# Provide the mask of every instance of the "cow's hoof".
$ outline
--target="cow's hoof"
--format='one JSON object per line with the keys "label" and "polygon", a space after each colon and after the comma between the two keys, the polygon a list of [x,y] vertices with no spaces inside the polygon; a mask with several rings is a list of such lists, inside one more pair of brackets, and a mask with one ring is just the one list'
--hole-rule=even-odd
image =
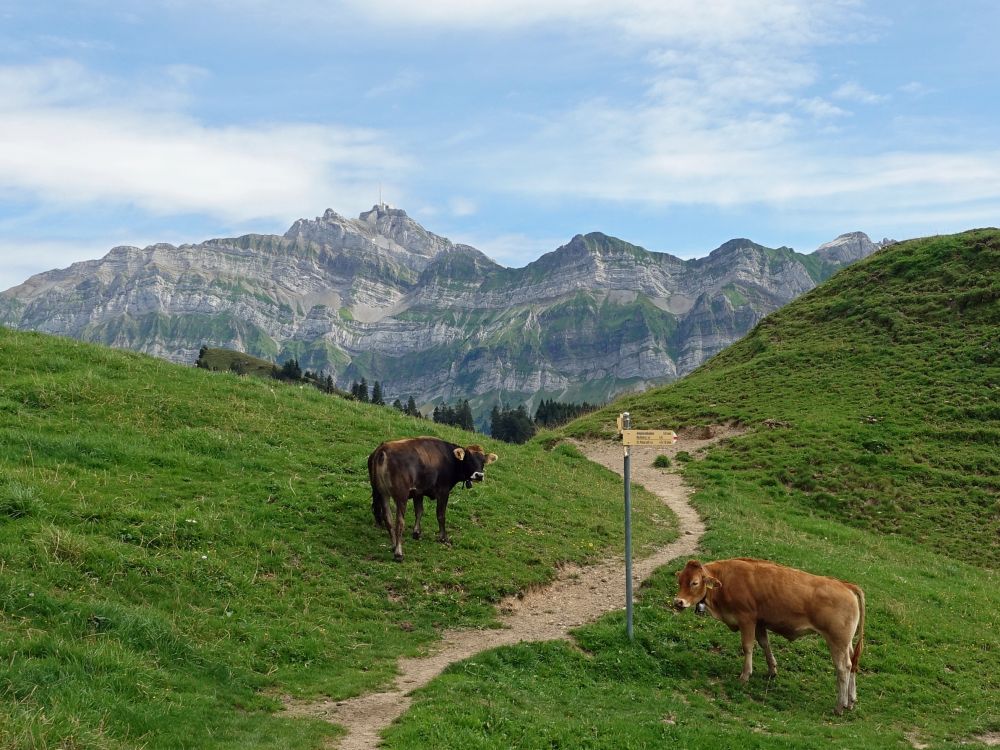
{"label": "cow's hoof", "polygon": [[739,681],[744,684],[748,683],[750,676],[749,674],[742,673],[739,677]]}
{"label": "cow's hoof", "polygon": [[403,555],[395,552],[393,557],[395,562],[401,563],[403,560]]}
{"label": "cow's hoof", "polygon": [[421,532],[417,531],[413,531],[415,532],[412,532],[412,538],[415,540],[419,540],[421,537]]}
{"label": "cow's hoof", "polygon": [[844,708],[843,706],[837,706],[834,711],[835,715],[840,716],[843,714]]}

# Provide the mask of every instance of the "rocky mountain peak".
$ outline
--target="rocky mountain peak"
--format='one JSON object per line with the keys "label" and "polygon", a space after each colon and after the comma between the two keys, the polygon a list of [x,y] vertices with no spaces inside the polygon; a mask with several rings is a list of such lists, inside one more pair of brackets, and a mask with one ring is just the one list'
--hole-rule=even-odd
{"label": "rocky mountain peak", "polygon": [[[380,219],[384,219],[390,217],[394,217],[398,219],[410,219],[405,210],[391,207],[387,204],[376,204],[368,211],[362,212],[359,216],[359,220],[377,227]],[[410,222],[416,224],[411,218]]]}
{"label": "rocky mountain peak", "polygon": [[866,257],[876,251],[881,245],[877,245],[871,241],[866,233],[858,231],[840,234],[837,238],[820,246],[814,254],[821,259],[838,263],[849,263]]}
{"label": "rocky mountain peak", "polygon": [[312,220],[299,218],[284,235],[287,240],[305,240],[333,248],[370,248],[373,252],[386,251],[398,256],[417,256],[413,261],[421,265],[439,253],[454,247],[450,241],[426,230],[403,210],[383,204],[376,204],[368,211],[362,212],[357,219],[349,219],[328,208],[323,215]]}
{"label": "rocky mountain peak", "polygon": [[708,257],[713,258],[734,254],[742,250],[760,248],[761,246],[746,238],[734,238],[724,243],[710,253]]}

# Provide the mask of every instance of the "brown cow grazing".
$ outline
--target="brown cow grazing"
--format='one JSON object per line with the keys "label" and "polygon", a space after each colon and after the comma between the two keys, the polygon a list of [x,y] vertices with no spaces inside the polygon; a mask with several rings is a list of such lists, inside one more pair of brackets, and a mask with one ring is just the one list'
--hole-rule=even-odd
{"label": "brown cow grazing", "polygon": [[[856,701],[856,674],[864,640],[865,596],[858,586],[833,578],[818,576],[768,561],[744,558],[703,563],[691,559],[678,574],[679,592],[673,603],[678,612],[694,605],[699,615],[706,608],[713,616],[741,634],[744,664],[740,679],[746,683],[752,672],[752,654],[755,639],[763,649],[771,678],[777,674],[776,663],[770,647],[767,631],[772,631],[792,640],[811,633],[818,633],[827,641],[837,674],[838,697],[835,713],[841,714],[844,708],[853,708]],[[852,640],[857,631],[859,638],[852,652]]]}
{"label": "brown cow grazing", "polygon": [[[405,524],[405,512],[408,499],[413,497],[416,519],[413,534],[414,539],[420,539],[424,495],[436,499],[436,513],[439,527],[438,540],[445,543],[449,541],[446,529],[446,509],[451,490],[460,482],[470,489],[473,482],[483,481],[485,466],[497,460],[497,454],[486,454],[481,446],[475,445],[464,447],[433,437],[419,437],[382,442],[368,458],[369,475],[372,491],[372,510],[377,526],[389,529],[395,561],[403,561],[402,541]],[[390,499],[395,501],[395,519],[391,518]]]}

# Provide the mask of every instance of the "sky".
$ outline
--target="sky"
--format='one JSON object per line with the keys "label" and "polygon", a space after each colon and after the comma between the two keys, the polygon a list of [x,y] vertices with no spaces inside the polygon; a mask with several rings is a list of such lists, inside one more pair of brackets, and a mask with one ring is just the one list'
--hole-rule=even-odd
{"label": "sky", "polygon": [[296,219],[319,216],[328,208],[353,217],[384,197],[433,232],[475,246],[503,265],[522,266],[582,233],[599,230],[653,250],[699,258],[735,236],[806,252],[846,231],[899,239],[1000,225],[1000,57],[995,52],[1000,6],[995,0],[620,0],[142,0],[0,0],[0,290],[35,273],[100,256],[116,245],[178,244],[250,233],[283,233]]}

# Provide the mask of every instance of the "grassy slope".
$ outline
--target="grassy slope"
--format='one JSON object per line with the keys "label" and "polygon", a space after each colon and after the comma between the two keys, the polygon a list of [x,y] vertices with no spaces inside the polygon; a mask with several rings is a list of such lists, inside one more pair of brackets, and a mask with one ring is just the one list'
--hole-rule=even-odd
{"label": "grassy slope", "polygon": [[[500,649],[455,666],[423,691],[414,707],[389,733],[390,747],[752,748],[909,747],[908,733],[937,747],[954,747],[982,732],[1000,730],[1000,608],[997,517],[1000,476],[998,386],[1000,232],[992,230],[904,243],[879,253],[763,321],[752,334],[679,383],[624,400],[569,425],[566,434],[607,435],[619,410],[630,410],[637,425],[653,429],[739,418],[752,431],[683,469],[699,489],[694,502],[708,521],[704,560],[749,554],[858,582],[868,594],[868,619],[857,709],[842,718],[832,717],[835,675],[824,643],[818,637],[791,643],[773,638],[780,675],[770,682],[758,648],[755,676],[746,688],[737,681],[741,660],[738,636],[716,621],[668,611],[681,561],[655,575],[636,611],[636,643],[624,641],[622,616],[609,616],[576,632],[581,651],[560,643]],[[765,427],[766,418],[788,426]]]}
{"label": "grassy slope", "polygon": [[[610,474],[588,463],[567,446],[549,453],[536,446],[506,446],[379,408],[327,396],[315,389],[176,366],[139,355],[46,336],[0,330],[0,747],[151,748],[319,747],[331,728],[321,722],[278,718],[275,692],[346,697],[387,683],[399,655],[419,653],[443,626],[489,626],[497,598],[549,578],[558,562],[599,557],[621,544],[620,485]],[[501,456],[482,486],[455,490],[448,518],[455,547],[407,539],[405,564],[392,563],[385,533],[373,528],[365,457],[383,438],[433,433],[461,443],[479,440]],[[676,533],[668,522],[651,522],[654,499],[639,497],[639,544],[668,540]],[[436,530],[432,505],[424,529]]]}

